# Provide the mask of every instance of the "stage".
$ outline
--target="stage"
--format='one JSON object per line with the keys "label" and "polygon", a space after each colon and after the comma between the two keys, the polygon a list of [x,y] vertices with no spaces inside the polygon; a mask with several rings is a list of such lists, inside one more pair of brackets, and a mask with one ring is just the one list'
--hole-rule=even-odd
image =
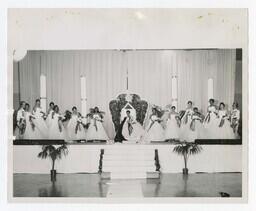
{"label": "stage", "polygon": [[[181,173],[184,166],[183,157],[173,152],[174,144],[170,143],[133,144],[125,144],[117,143],[113,144],[101,143],[75,143],[71,144],[67,144],[68,148],[68,155],[57,161],[56,168],[58,173],[98,173],[100,165],[100,157],[102,150],[106,152],[119,152],[119,154],[125,154],[128,159],[129,159],[128,155],[130,154],[130,160],[132,160],[135,153],[145,155],[146,152],[150,152],[152,155],[151,159],[154,166],[154,151],[157,150],[161,173]],[[205,172],[209,173],[226,172],[242,172],[242,159],[236,159],[238,158],[242,158],[242,145],[237,143],[235,140],[230,140],[230,142],[225,144],[211,144],[209,139],[208,144],[199,144],[202,146],[202,150],[199,154],[190,156],[188,162],[189,173],[196,173]],[[37,157],[38,154],[41,150],[42,145],[22,145],[17,143],[13,145],[13,173],[49,174],[51,167],[51,161],[47,159],[43,160]],[[103,163],[103,167],[102,172],[104,172],[104,160]],[[112,161],[116,161],[115,156]],[[127,166],[127,170],[131,171]]]}

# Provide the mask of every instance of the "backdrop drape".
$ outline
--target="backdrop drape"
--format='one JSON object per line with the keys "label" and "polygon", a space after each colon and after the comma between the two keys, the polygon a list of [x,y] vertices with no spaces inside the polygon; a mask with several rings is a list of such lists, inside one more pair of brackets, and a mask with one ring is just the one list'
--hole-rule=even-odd
{"label": "backdrop drape", "polygon": [[114,130],[108,106],[110,100],[114,99],[118,94],[126,92],[126,81],[128,77],[128,84],[129,92],[139,94],[142,98],[153,104],[164,106],[172,102],[172,86],[171,82],[172,76],[177,76],[178,82],[178,110],[185,109],[187,100],[192,100],[194,104],[205,112],[207,107],[207,84],[208,78],[213,78],[214,86],[214,98],[224,102],[230,105],[234,99],[235,73],[235,50],[146,50],[128,51],[106,50],[78,50],[76,51],[29,51],[26,57],[19,63],[20,79],[20,93],[21,99],[26,101],[33,105],[40,92],[39,81],[40,74],[46,74],[47,83],[47,103],[53,101],[59,105],[61,111],[70,110],[75,104],[80,111],[81,109],[80,76],[86,76],[87,111],[90,107],[99,106],[100,110],[107,112],[106,113],[104,125],[110,138],[114,138]]}

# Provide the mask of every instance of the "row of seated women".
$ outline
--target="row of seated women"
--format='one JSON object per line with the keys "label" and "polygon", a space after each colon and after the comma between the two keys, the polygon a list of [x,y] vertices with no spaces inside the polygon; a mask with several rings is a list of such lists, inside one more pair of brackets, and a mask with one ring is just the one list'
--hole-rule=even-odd
{"label": "row of seated women", "polygon": [[[126,141],[133,141],[147,143],[154,141],[161,141],[175,139],[180,140],[193,141],[196,139],[234,139],[238,138],[237,130],[240,116],[240,112],[238,109],[238,104],[234,103],[232,107],[232,111],[228,112],[225,108],[225,104],[221,102],[218,108],[214,105],[214,100],[210,99],[206,116],[198,112],[198,108],[192,106],[192,102],[188,101],[186,110],[177,114],[175,106],[165,111],[163,116],[156,107],[153,107],[148,122],[145,127],[138,123],[129,110],[126,111],[126,116],[121,120],[120,125],[115,137],[115,141],[119,142]],[[84,118],[78,111],[76,107],[72,107],[72,113],[67,110],[64,114],[60,114],[58,106],[50,103],[48,112],[45,115],[40,106],[40,100],[36,100],[35,105],[31,113],[29,104],[22,102],[16,116],[15,135],[17,139],[53,139],[76,140],[110,140],[103,126],[104,112],[101,112],[98,107],[91,109],[89,114]]]}

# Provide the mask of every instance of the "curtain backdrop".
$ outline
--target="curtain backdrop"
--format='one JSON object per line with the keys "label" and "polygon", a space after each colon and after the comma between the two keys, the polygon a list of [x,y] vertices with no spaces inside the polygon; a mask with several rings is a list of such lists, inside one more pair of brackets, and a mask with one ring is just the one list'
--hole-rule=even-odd
{"label": "curtain backdrop", "polygon": [[109,101],[116,98],[118,94],[126,92],[126,81],[128,76],[128,84],[129,92],[139,94],[141,98],[153,104],[164,106],[171,104],[172,100],[171,96],[172,90],[171,82],[172,76],[177,76],[178,82],[178,110],[184,109],[188,100],[192,100],[195,106],[205,112],[208,104],[207,87],[207,82],[209,78],[213,78],[214,84],[214,98],[230,105],[234,99],[235,73],[235,50],[161,50],[127,51],[101,50],[89,50],[87,51],[29,51],[26,57],[19,63],[20,79],[20,93],[21,99],[26,101],[33,105],[36,98],[39,98],[40,88],[40,84],[39,80],[40,74],[45,74],[47,79],[47,104],[52,101],[59,105],[61,111],[69,110],[75,105],[81,111],[80,82],[80,76],[86,76],[87,111],[90,107],[99,106],[100,110],[107,112],[106,113],[104,125],[110,138],[114,138],[114,130],[109,109]]}

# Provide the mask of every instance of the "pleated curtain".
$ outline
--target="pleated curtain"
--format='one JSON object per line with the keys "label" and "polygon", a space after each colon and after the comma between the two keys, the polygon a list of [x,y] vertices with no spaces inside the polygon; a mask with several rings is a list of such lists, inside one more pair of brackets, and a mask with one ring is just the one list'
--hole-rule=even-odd
{"label": "pleated curtain", "polygon": [[33,105],[36,98],[40,98],[40,74],[45,74],[47,81],[47,104],[52,101],[59,105],[61,111],[70,110],[75,105],[81,110],[80,76],[86,76],[87,111],[91,107],[98,106],[101,110],[106,112],[104,125],[110,138],[114,138],[114,130],[109,109],[109,104],[110,100],[115,99],[121,93],[125,93],[127,88],[127,78],[128,84],[129,92],[139,94],[141,98],[147,101],[151,104],[155,104],[163,107],[172,103],[172,87],[171,80],[173,76],[177,76],[178,84],[178,110],[184,109],[188,100],[193,101],[194,106],[205,112],[208,104],[207,83],[209,78],[213,78],[214,86],[214,98],[225,103],[230,107],[234,99],[235,75],[235,50],[144,50],[134,51],[100,50],[76,50],[72,51],[29,51],[27,55],[23,60],[19,62],[20,82],[20,93],[21,99]]}

